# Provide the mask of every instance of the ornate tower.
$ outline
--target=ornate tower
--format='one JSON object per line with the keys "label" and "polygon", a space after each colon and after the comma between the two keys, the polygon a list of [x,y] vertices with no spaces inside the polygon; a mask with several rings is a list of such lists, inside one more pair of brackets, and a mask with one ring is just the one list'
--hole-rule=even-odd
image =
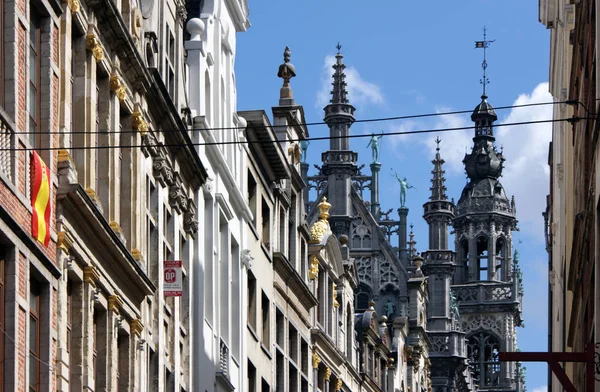
{"label": "ornate tower", "polygon": [[330,150],[322,154],[323,167],[321,172],[327,177],[328,195],[333,207],[330,220],[333,231],[338,236],[343,234],[350,235],[350,227],[352,212],[351,190],[352,182],[352,176],[357,173],[357,166],[358,154],[350,150],[349,141],[350,127],[355,120],[354,115],[355,108],[348,102],[344,70],[345,68],[341,51],[341,45],[337,44],[336,62],[333,66],[334,71],[330,103],[324,108],[325,114],[324,120],[330,128]]}
{"label": "ornate tower", "polygon": [[500,181],[504,162],[503,153],[496,150],[493,124],[498,118],[485,93],[470,117],[476,125],[472,151],[463,160],[469,181],[463,190],[452,222],[455,232],[455,245],[457,256],[453,290],[459,303],[462,328],[468,339],[468,359],[477,383],[482,389],[507,391],[517,389],[514,363],[498,363],[498,351],[512,351],[516,349],[516,326],[521,325],[521,306],[522,292],[513,273],[511,262],[512,242],[512,231],[516,230],[517,223],[514,199],[508,198]]}
{"label": "ornate tower", "polygon": [[467,390],[466,386],[469,382],[469,376],[465,364],[466,354],[465,334],[460,332],[458,311],[456,304],[451,299],[451,286],[455,268],[455,254],[448,246],[449,226],[454,215],[454,204],[447,199],[443,166],[444,162],[440,155],[439,145],[441,141],[438,137],[435,159],[433,161],[431,195],[428,202],[424,203],[424,217],[429,227],[429,249],[422,254],[425,260],[422,270],[428,278],[429,296],[427,331],[432,343],[430,354],[431,366],[431,377],[434,390],[446,392],[458,390]]}

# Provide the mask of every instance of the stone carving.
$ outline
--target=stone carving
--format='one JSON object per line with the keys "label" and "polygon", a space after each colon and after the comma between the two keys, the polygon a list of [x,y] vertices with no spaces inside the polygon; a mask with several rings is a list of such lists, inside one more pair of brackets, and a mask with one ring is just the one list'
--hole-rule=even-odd
{"label": "stone carving", "polygon": [[315,351],[312,356],[312,365],[314,369],[317,369],[321,360],[321,359],[317,353]]}
{"label": "stone carving", "polygon": [[385,284],[390,283],[398,284],[399,280],[398,275],[395,269],[390,260],[386,258],[386,259],[381,262],[380,267],[380,286],[384,286]]}
{"label": "stone carving", "polygon": [[148,128],[148,123],[144,120],[143,115],[140,111],[134,111],[132,114],[132,128],[138,131],[143,135],[147,132]]}
{"label": "stone carving", "polygon": [[187,209],[187,205],[188,199],[183,186],[179,173],[175,171],[173,184],[169,188],[169,205],[176,211],[180,213]]}
{"label": "stone carving", "polygon": [[162,154],[153,158],[153,174],[154,178],[160,182],[162,186],[169,186],[173,185],[173,176],[174,178],[173,170],[169,162],[165,156]]}
{"label": "stone carving", "polygon": [[372,275],[372,265],[370,257],[361,257],[356,259],[356,265],[359,281],[365,282],[370,285],[370,278]]}
{"label": "stone carving", "polygon": [[72,14],[75,14],[79,12],[80,10],[80,4],[79,0],[68,0],[68,5],[70,9]]}
{"label": "stone carving", "polygon": [[435,352],[439,352],[441,353],[450,351],[449,350],[449,340],[448,336],[433,336],[432,338],[431,336],[431,341],[432,351]]}
{"label": "stone carving", "polygon": [[252,268],[254,258],[251,253],[252,252],[248,249],[244,249],[241,253],[241,260],[243,265],[249,270]]}
{"label": "stone carving", "polygon": [[480,329],[489,330],[495,332],[498,336],[502,336],[503,330],[502,320],[500,320],[497,316],[493,315],[480,315],[469,317],[463,315],[462,326],[463,331],[468,334],[473,331]]}
{"label": "stone carving", "polygon": [[120,101],[126,100],[125,99],[127,95],[125,86],[122,82],[120,78],[117,74],[113,74],[110,78],[110,88],[112,92],[116,95],[119,100]]}
{"label": "stone carving", "polygon": [[184,213],[183,222],[185,232],[191,235],[195,238],[195,234],[197,233],[198,227],[198,221],[196,218],[196,206],[192,198],[187,199],[187,208]]}
{"label": "stone carving", "polygon": [[370,229],[368,225],[366,225],[361,217],[356,217],[352,222],[352,247],[355,249],[364,248],[362,249],[367,249],[371,248],[372,244],[372,238]]}
{"label": "stone carving", "polygon": [[98,63],[104,59],[104,51],[97,36],[93,33],[91,33],[86,35],[86,48],[91,51],[93,56]]}
{"label": "stone carving", "polygon": [[155,137],[152,132],[148,132],[142,136],[142,151],[146,157],[156,157],[159,153],[159,147],[157,141]]}
{"label": "stone carving", "polygon": [[319,271],[319,264],[318,259],[316,255],[312,255],[310,259],[309,275],[309,279],[313,280],[317,279]]}

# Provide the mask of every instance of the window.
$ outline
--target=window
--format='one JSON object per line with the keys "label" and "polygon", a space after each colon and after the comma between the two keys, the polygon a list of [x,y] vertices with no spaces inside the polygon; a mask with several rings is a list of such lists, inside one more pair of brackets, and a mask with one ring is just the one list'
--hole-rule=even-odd
{"label": "window", "polygon": [[175,68],[176,50],[175,39],[169,27],[167,27],[166,52],[165,83],[167,87],[169,95],[173,98],[175,97]]}
{"label": "window", "polygon": [[488,242],[486,237],[479,237],[477,240],[478,269],[478,280],[488,280],[488,262],[489,264],[488,255]]}
{"label": "window", "polygon": [[286,218],[285,211],[282,207],[280,210],[279,217],[279,250],[282,254],[286,254],[286,242],[287,238],[286,233],[286,226],[288,226],[287,220]]}
{"label": "window", "polygon": [[284,342],[285,334],[285,325],[284,316],[282,312],[278,309],[276,307],[276,321],[275,325],[276,331],[276,344],[282,349],[286,348],[285,347],[285,340]]}
{"label": "window", "polygon": [[248,392],[256,392],[256,369],[255,367],[249,359],[248,361]]}
{"label": "window", "polygon": [[41,94],[40,90],[41,84],[41,20],[40,16],[33,7],[30,7],[30,20],[29,43],[29,133],[29,140],[32,147],[41,147],[41,139],[40,135],[41,129],[41,118],[40,114],[41,110]]}
{"label": "window", "polygon": [[75,367],[75,357],[74,353],[72,349],[72,336],[73,314],[73,281],[69,279],[67,282],[66,292],[67,290],[67,302],[66,306],[67,310],[66,325],[67,335],[66,340],[67,352],[69,356],[69,370],[70,380],[74,379],[73,375],[73,371]]}
{"label": "window", "polygon": [[271,249],[270,238],[270,222],[271,218],[269,205],[267,203],[263,198],[262,203],[261,213],[262,217],[262,242],[265,247],[269,250]]}
{"label": "window", "polygon": [[263,378],[262,377],[261,386],[261,392],[270,392],[270,386],[267,381]]}
{"label": "window", "polygon": [[256,228],[257,217],[256,216],[257,211],[256,200],[257,184],[249,169],[248,171],[247,176],[248,197],[248,201],[249,207],[252,213],[252,225]]}
{"label": "window", "polygon": [[[204,306],[205,316],[208,322],[212,325],[214,313],[213,304],[214,291],[213,287],[214,273],[213,258],[214,240],[212,235],[205,235],[204,240],[204,266],[205,270],[204,295]],[[214,233],[214,216],[213,199],[209,198],[205,200],[204,213],[204,233]]]}
{"label": "window", "polygon": [[504,255],[505,243],[503,239],[499,238],[496,242],[496,258],[495,256],[496,262],[496,280],[504,281],[505,279],[503,275],[504,273],[505,259]]}
{"label": "window", "polygon": [[262,307],[262,341],[265,346],[267,346],[267,349],[270,349],[270,300],[263,291],[262,294],[262,299],[261,303]]}
{"label": "window", "polygon": [[346,324],[346,355],[352,364],[353,354],[354,330],[353,327],[353,312],[349,303],[347,307]]}
{"label": "window", "polygon": [[249,270],[247,279],[248,281],[247,287],[248,293],[248,323],[254,332],[256,332],[256,323],[257,319],[256,308],[256,279],[253,274]]}
{"label": "window", "polygon": [[41,290],[40,283],[31,278],[30,282],[29,305],[30,322],[29,329],[29,392],[36,392],[40,390],[40,334],[41,321],[40,318],[40,300]]}
{"label": "window", "polygon": [[497,337],[486,332],[480,331],[468,337],[468,343],[467,347],[469,364],[472,368],[472,372],[480,387],[488,387],[499,386],[500,378],[500,364],[498,360],[498,354],[500,350],[500,342]]}

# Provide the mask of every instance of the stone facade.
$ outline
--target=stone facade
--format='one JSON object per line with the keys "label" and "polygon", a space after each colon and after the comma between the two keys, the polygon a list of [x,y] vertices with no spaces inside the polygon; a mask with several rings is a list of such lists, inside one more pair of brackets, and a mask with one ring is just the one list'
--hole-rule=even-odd
{"label": "stone facade", "polygon": [[[573,122],[559,121],[552,123],[552,141],[549,149],[550,187],[545,214],[546,226],[546,240],[549,259],[549,352],[583,352],[587,345],[593,345],[598,353],[598,313],[600,276],[598,267],[598,209],[600,186],[597,180],[598,166],[598,151],[595,134],[598,124],[594,117],[598,107],[598,70],[594,67],[598,33],[593,27],[597,24],[597,1],[582,1],[577,3],[557,0],[540,1],[539,19],[550,31],[550,68],[549,73],[550,91],[555,101],[553,116],[555,120],[577,118]],[[578,391],[585,388],[585,365],[576,363],[565,363],[565,372]],[[555,376],[549,374],[549,391],[561,391],[563,387]],[[596,379],[596,389],[600,388],[600,382]]]}

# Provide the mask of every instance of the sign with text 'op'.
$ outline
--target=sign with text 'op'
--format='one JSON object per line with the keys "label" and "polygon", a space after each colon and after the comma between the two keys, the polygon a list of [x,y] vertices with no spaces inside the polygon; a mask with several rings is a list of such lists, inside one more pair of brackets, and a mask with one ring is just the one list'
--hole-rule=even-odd
{"label": "sign with text 'op'", "polygon": [[182,296],[182,260],[164,260],[164,273],[163,292],[165,297]]}

